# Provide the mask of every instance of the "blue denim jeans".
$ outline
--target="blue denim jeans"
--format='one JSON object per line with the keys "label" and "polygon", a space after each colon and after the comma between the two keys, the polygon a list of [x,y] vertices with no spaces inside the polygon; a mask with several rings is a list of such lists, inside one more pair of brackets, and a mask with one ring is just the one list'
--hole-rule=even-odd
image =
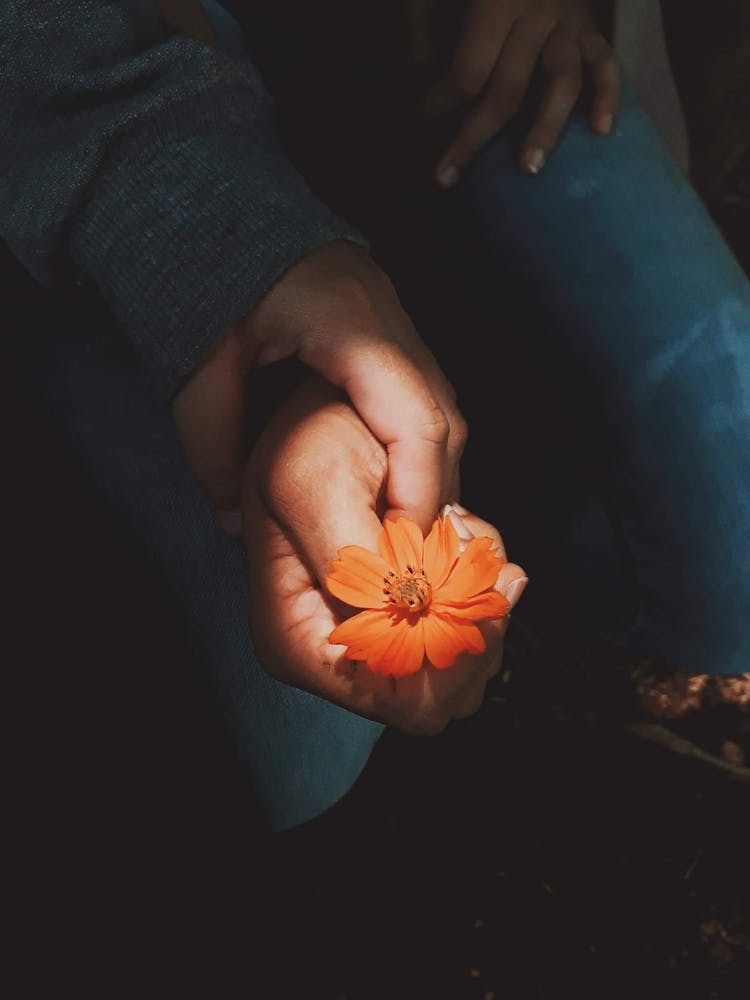
{"label": "blue denim jeans", "polygon": [[[548,497],[548,516],[582,603],[594,609],[585,621],[591,631],[625,648],[698,673],[738,673],[750,669],[750,311],[750,284],[701,204],[633,98],[627,91],[614,136],[605,141],[592,135],[581,116],[572,120],[546,170],[533,179],[518,172],[508,136],[489,144],[448,200],[446,224],[476,262],[473,275],[498,313],[511,294],[524,302],[534,343],[570,375],[601,475],[599,492],[563,488]],[[181,608],[200,663],[213,680],[224,716],[274,828],[280,830],[308,821],[335,803],[355,783],[384,727],[268,677],[256,659],[247,623],[247,592],[242,544],[224,535],[185,466],[163,394],[98,313],[50,336],[40,329],[28,351],[37,378],[74,454],[151,557],[165,587]],[[227,13],[207,4],[223,45],[241,48],[241,34]],[[523,549],[510,554],[524,565]]]}
{"label": "blue denim jeans", "polygon": [[[479,285],[498,312],[511,294],[523,305],[534,347],[553,356],[568,387],[597,472],[597,493],[579,497],[576,511],[562,498],[567,520],[559,524],[558,536],[575,584],[600,614],[593,630],[611,642],[697,673],[739,673],[750,669],[750,636],[742,625],[750,616],[750,282],[627,86],[614,135],[603,141],[591,133],[581,113],[571,123],[545,171],[533,178],[516,169],[508,138],[495,140],[477,160],[455,192],[452,209],[460,238],[473,248]],[[617,564],[621,567],[619,582],[596,570]],[[555,523],[554,503],[547,515]]]}

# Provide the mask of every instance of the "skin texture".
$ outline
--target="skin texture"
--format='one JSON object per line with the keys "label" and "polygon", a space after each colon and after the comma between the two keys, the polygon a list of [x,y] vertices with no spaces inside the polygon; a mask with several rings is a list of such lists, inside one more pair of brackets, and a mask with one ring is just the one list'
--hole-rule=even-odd
{"label": "skin texture", "polygon": [[[428,664],[416,674],[396,679],[373,673],[366,665],[345,660],[345,647],[330,644],[326,638],[340,621],[356,612],[327,593],[322,585],[338,549],[352,543],[375,551],[381,528],[380,516],[388,471],[387,454],[342,394],[320,379],[313,379],[294,392],[271,421],[254,449],[245,475],[243,517],[251,598],[251,629],[261,663],[276,678],[315,693],[357,713],[420,737],[438,734],[451,720],[471,715],[481,706],[487,681],[499,671],[508,617],[480,624],[488,647],[481,655],[461,654],[453,668],[439,671]],[[505,563],[496,586],[514,606],[527,580],[519,565]],[[491,536],[503,555],[502,541],[496,528],[468,514],[458,518],[465,538],[477,533]]]}
{"label": "skin texture", "polygon": [[[284,682],[313,692],[359,714],[416,735],[430,735],[479,709],[487,680],[499,670],[507,619],[482,624],[488,649],[481,655],[464,657],[450,670],[438,671],[428,665],[416,675],[395,682],[345,660],[343,647],[330,645],[326,637],[351,611],[320,589],[339,548],[352,543],[375,549],[383,517],[407,516],[427,532],[442,505],[459,494],[459,458],[466,439],[466,425],[456,407],[454,392],[399,304],[390,282],[362,250],[341,240],[309,254],[289,270],[245,318],[233,328],[176,395],[172,413],[189,467],[219,511],[241,507],[250,586],[250,625],[259,660],[267,671]],[[243,436],[244,390],[248,370],[295,354],[319,374],[282,403],[248,456]],[[521,567],[506,563],[497,583],[513,605],[524,586],[508,591],[513,581],[526,579]],[[489,533],[503,550],[496,528],[467,516],[465,529]]]}
{"label": "skin texture", "polygon": [[[442,68],[423,99],[422,112],[431,119],[461,113],[458,128],[443,150],[435,169],[435,182],[442,187],[452,187],[484,146],[516,116],[535,76],[542,75],[542,95],[531,126],[520,145],[519,165],[531,174],[542,170],[581,94],[585,80],[593,86],[593,98],[588,116],[593,131],[605,136],[611,131],[619,100],[620,74],[616,57],[597,24],[591,3],[579,0],[459,0],[463,16],[458,37],[452,40],[447,68]],[[437,58],[433,43],[433,23],[439,0],[408,0],[412,58],[426,68]]]}
{"label": "skin texture", "polygon": [[179,434],[192,471],[218,509],[231,510],[238,508],[244,459],[243,427],[245,378],[249,368],[296,356],[335,387],[343,389],[366,425],[386,450],[388,463],[385,494],[387,516],[406,515],[427,532],[440,506],[459,494],[459,460],[467,438],[466,424],[455,403],[455,392],[404,311],[388,278],[362,249],[348,241],[336,241],[310,253],[290,268],[243,320],[235,324],[174,399],[173,412]]}

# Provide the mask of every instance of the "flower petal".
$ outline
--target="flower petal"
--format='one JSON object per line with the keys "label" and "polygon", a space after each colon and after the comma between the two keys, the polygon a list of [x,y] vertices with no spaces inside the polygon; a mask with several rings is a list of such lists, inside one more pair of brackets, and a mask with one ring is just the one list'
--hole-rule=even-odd
{"label": "flower petal", "polygon": [[379,538],[379,549],[382,557],[402,575],[406,572],[407,565],[419,570],[423,565],[424,540],[418,525],[404,517],[399,517],[396,521],[388,520],[384,521],[384,529]]}
{"label": "flower petal", "polygon": [[491,538],[480,537],[471,539],[458,559],[446,581],[437,590],[433,589],[433,599],[439,603],[463,603],[467,599],[492,588],[495,584],[504,562],[491,547],[495,544]]}
{"label": "flower petal", "polygon": [[440,587],[445,581],[460,552],[460,541],[454,527],[449,519],[437,518],[424,542],[424,566],[425,574],[433,589]]}
{"label": "flower petal", "polygon": [[490,590],[466,599],[454,604],[442,601],[433,601],[430,607],[430,611],[438,615],[447,615],[464,620],[475,621],[500,618],[506,614],[510,606],[508,599],[497,591]]}
{"label": "flower petal", "polygon": [[367,662],[375,672],[396,677],[403,677],[417,672],[423,665],[425,653],[424,632],[424,620],[422,615],[409,614],[402,617],[393,626],[391,636],[391,645],[381,653]]}
{"label": "flower petal", "polygon": [[353,545],[344,547],[338,551],[338,559],[331,564],[331,571],[324,581],[329,592],[344,602],[355,607],[366,608],[382,607],[386,599],[383,592],[384,580],[390,568],[382,557],[360,546]]}
{"label": "flower petal", "polygon": [[333,644],[339,644],[348,646],[346,656],[350,659],[366,659],[370,651],[376,647],[378,643],[386,641],[391,625],[391,619],[386,609],[378,610],[369,609],[347,619],[335,628],[328,637],[328,641]]}
{"label": "flower petal", "polygon": [[364,660],[374,672],[398,677],[417,672],[421,668],[424,657],[424,634],[422,616],[389,610],[367,610],[346,620],[329,634],[329,643],[347,645],[346,657],[351,660]]}
{"label": "flower petal", "polygon": [[424,619],[424,632],[425,652],[430,663],[438,669],[443,669],[453,666],[457,657],[461,652],[482,653],[486,648],[485,640],[480,630],[473,624],[433,613],[431,609]]}

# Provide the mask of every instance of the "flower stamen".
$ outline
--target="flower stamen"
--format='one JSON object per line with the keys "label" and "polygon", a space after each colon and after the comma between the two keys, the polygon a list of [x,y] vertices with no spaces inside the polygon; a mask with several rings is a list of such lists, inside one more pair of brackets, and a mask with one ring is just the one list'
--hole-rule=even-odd
{"label": "flower stamen", "polygon": [[405,576],[398,576],[389,572],[389,577],[385,578],[383,592],[386,596],[388,603],[414,612],[420,612],[428,609],[432,596],[432,588],[423,571],[417,572],[413,566],[407,566]]}

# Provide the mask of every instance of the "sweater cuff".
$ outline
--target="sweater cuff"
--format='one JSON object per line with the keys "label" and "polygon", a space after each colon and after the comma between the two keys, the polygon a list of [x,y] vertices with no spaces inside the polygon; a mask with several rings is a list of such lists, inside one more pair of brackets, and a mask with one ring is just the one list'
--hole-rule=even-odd
{"label": "sweater cuff", "polygon": [[224,94],[219,102],[198,97],[148,125],[120,140],[110,152],[77,216],[69,247],[72,260],[105,299],[116,321],[150,368],[156,369],[171,394],[230,325],[242,317],[288,267],[314,249],[337,239],[348,239],[368,249],[367,239],[318,200],[287,158],[275,131],[270,104],[254,111],[251,130],[247,126],[247,93]]}

